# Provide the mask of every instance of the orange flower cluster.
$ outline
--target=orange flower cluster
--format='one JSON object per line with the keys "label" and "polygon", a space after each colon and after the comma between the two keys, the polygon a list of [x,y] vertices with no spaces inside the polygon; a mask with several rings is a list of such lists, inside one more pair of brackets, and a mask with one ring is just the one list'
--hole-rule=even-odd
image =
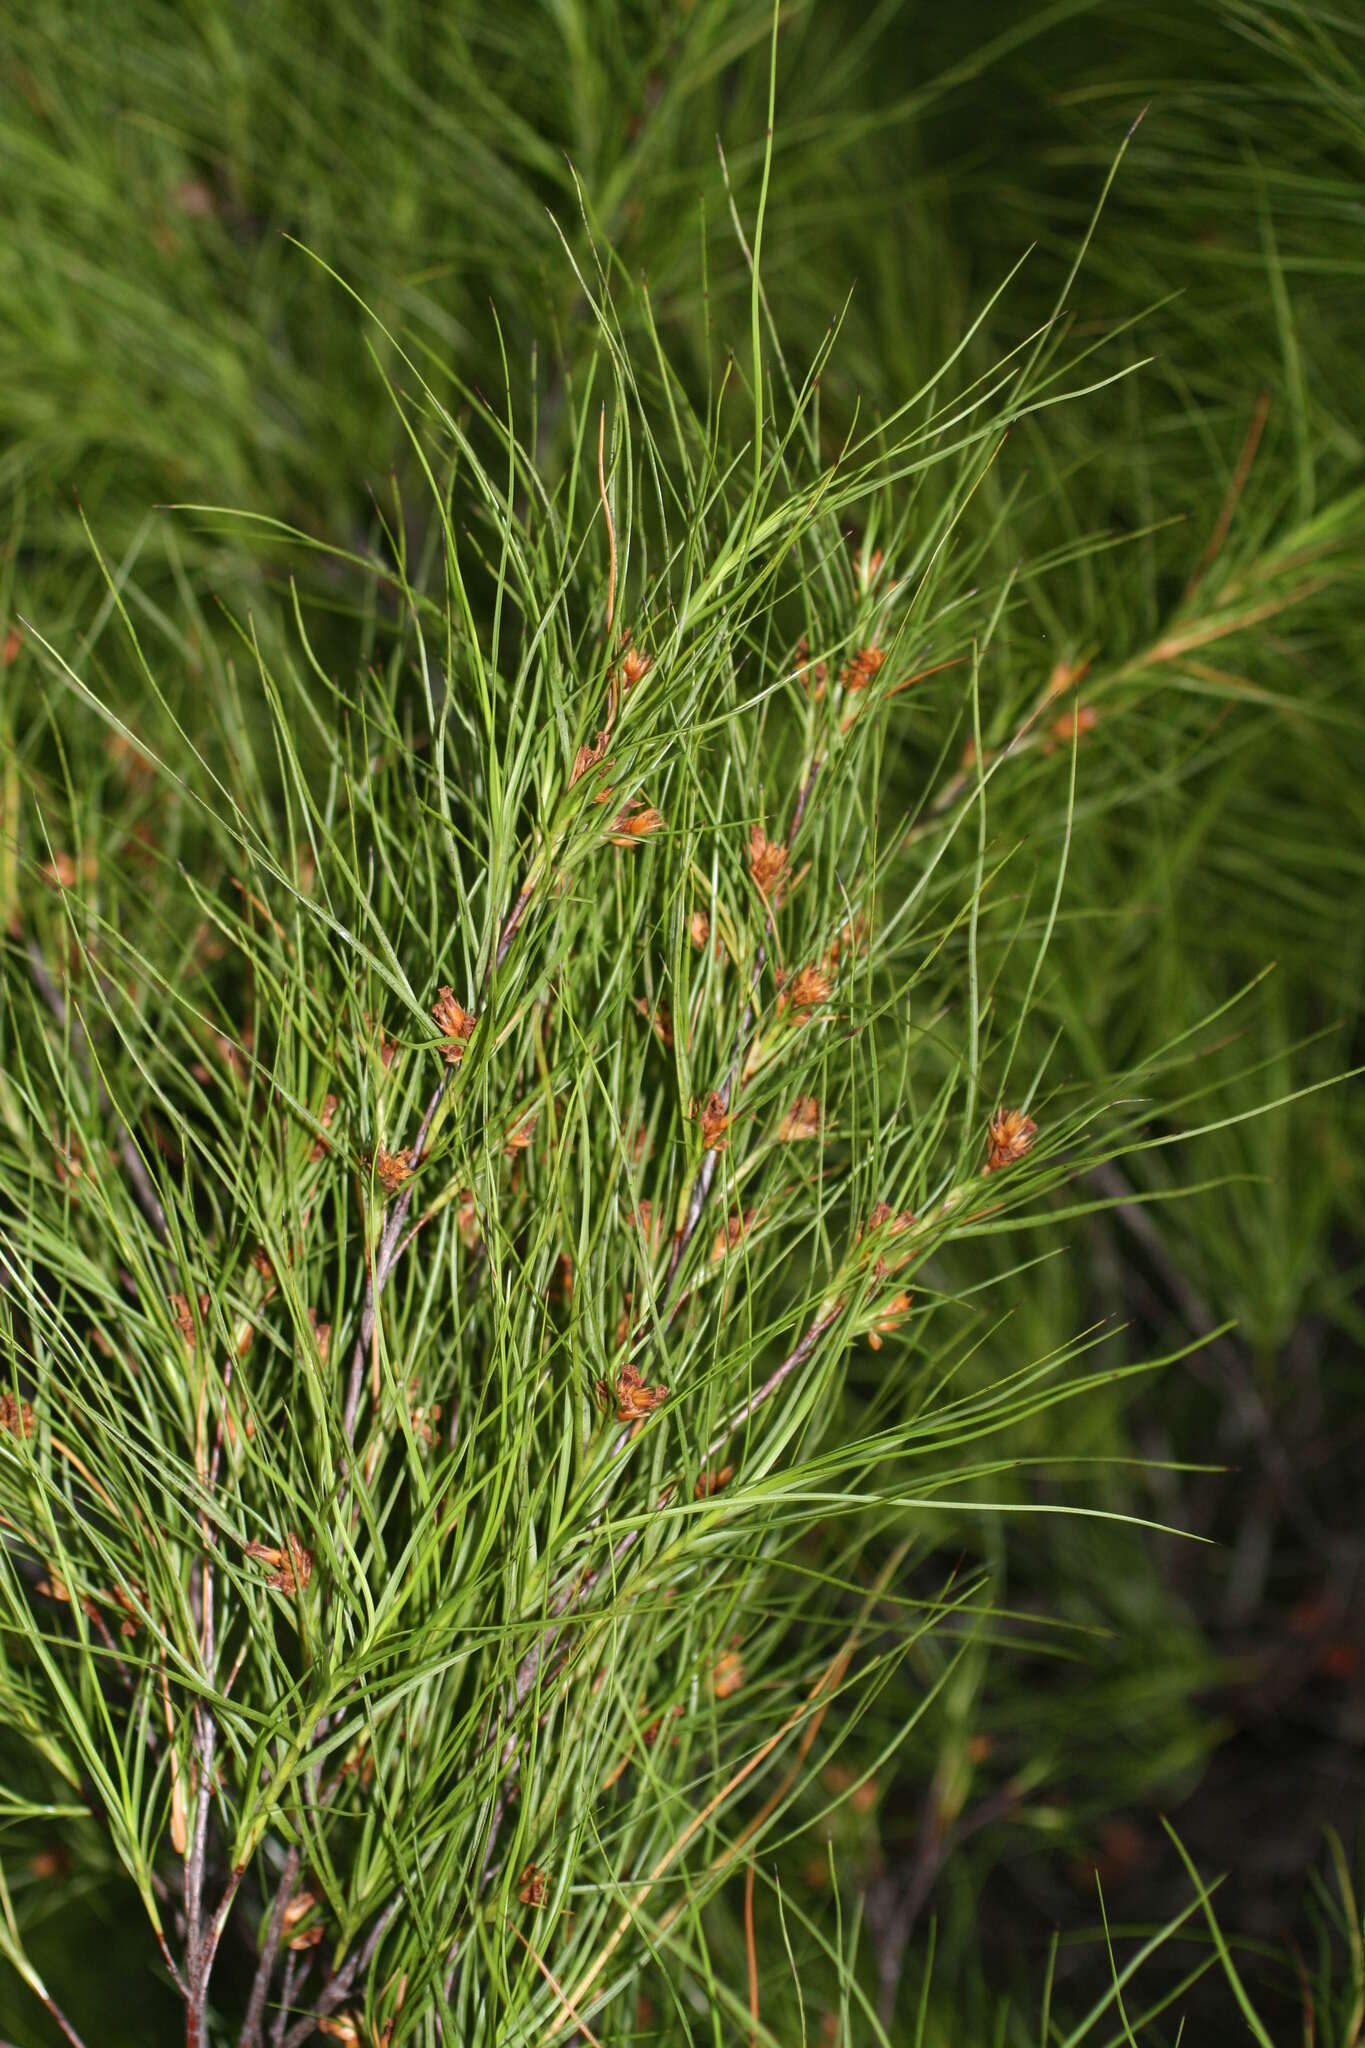
{"label": "orange flower cluster", "polygon": [[570,786],[574,786],[587,773],[605,759],[610,742],[611,730],[609,725],[600,730],[594,743],[581,745],[577,751],[571,773]]}
{"label": "orange flower cluster", "polygon": [[858,650],[841,672],[840,680],[849,691],[856,692],[865,689],[874,681],[886,660],[886,652],[874,644]]}
{"label": "orange flower cluster", "polygon": [[617,1419],[630,1424],[643,1420],[666,1401],[668,1390],[666,1386],[649,1387],[644,1382],[636,1366],[629,1361],[620,1368],[615,1391]]}
{"label": "orange flower cluster", "polygon": [[[187,1350],[193,1356],[196,1344],[194,1317],[188,1298],[180,1291],[169,1296],[170,1305]],[[207,1316],[211,1301],[206,1293],[198,1295],[198,1306],[201,1320]]]}
{"label": "orange flower cluster", "polygon": [[653,658],[633,647],[628,647],[623,657],[620,672],[623,689],[627,692],[640,682],[653,666]]}
{"label": "orange flower cluster", "polygon": [[783,1014],[789,1007],[793,1013],[808,1011],[828,1000],[832,989],[830,978],[821,968],[806,966],[798,970],[789,980],[780,983],[777,1005],[778,1013]]}
{"label": "orange flower cluster", "polygon": [[727,1465],[718,1472],[703,1471],[699,1474],[694,1487],[694,1499],[699,1500],[712,1497],[726,1487],[734,1473],[734,1465]]}
{"label": "orange flower cluster", "polygon": [[246,1545],[246,1555],[274,1567],[266,1583],[291,1598],[308,1585],[312,1575],[313,1558],[296,1534],[290,1530],[283,1549],[254,1541]]}
{"label": "orange flower cluster", "polygon": [[712,1262],[718,1261],[737,1248],[747,1234],[756,1216],[756,1209],[751,1207],[738,1215],[730,1216],[725,1225],[717,1234],[711,1249]]}
{"label": "orange flower cluster", "polygon": [[745,1672],[738,1650],[732,1645],[717,1660],[710,1675],[710,1684],[714,1697],[719,1700],[727,1699],[740,1690],[745,1682]]}
{"label": "orange flower cluster", "polygon": [[724,1150],[726,1143],[726,1133],[732,1121],[723,1095],[713,1090],[698,1114],[701,1126],[704,1150],[712,1151]]}
{"label": "orange flower cluster", "polygon": [[989,1124],[987,1160],[982,1170],[985,1175],[1001,1170],[1022,1159],[1031,1148],[1037,1133],[1036,1123],[1020,1109],[1005,1110],[997,1109]]}
{"label": "orange flower cluster", "polygon": [[469,1012],[458,1002],[450,986],[441,986],[431,1014],[443,1037],[443,1051],[446,1063],[453,1066],[460,1063],[477,1021],[477,1013]]}
{"label": "orange flower cluster", "polygon": [[386,1191],[391,1194],[396,1193],[410,1177],[412,1169],[410,1154],[406,1151],[391,1153],[381,1144],[376,1149],[374,1155],[374,1168],[376,1176]]}
{"label": "orange flower cluster", "polygon": [[796,1142],[818,1136],[821,1128],[822,1110],[818,1099],[812,1096],[802,1096],[797,1098],[783,1119],[778,1131],[778,1141],[784,1143]]}
{"label": "orange flower cluster", "polygon": [[638,800],[634,800],[618,813],[608,834],[609,841],[614,845],[627,848],[634,846],[663,826],[664,820],[660,812]]}
{"label": "orange flower cluster", "polygon": [[520,1903],[528,1907],[537,1908],[544,1902],[547,1886],[546,1875],[534,1862],[526,1865],[519,1879],[518,1896]]}
{"label": "orange flower cluster", "polygon": [[19,1400],[11,1391],[0,1392],[0,1430],[23,1441],[33,1434],[34,1423],[32,1404]]}
{"label": "orange flower cluster", "polygon": [[764,897],[775,903],[779,902],[788,884],[789,853],[782,842],[769,840],[760,827],[756,825],[751,827],[749,841],[749,872],[755,886]]}
{"label": "orange flower cluster", "polygon": [[292,1951],[303,1951],[320,1943],[323,1936],[323,1927],[320,1919],[305,1927],[301,1926],[318,1903],[315,1895],[306,1888],[301,1888],[288,1902],[283,1915],[283,1939]]}
{"label": "orange flower cluster", "polygon": [[903,1320],[912,1305],[912,1296],[904,1291],[893,1296],[886,1306],[878,1315],[868,1335],[869,1346],[876,1352],[882,1348],[884,1336],[893,1332]]}

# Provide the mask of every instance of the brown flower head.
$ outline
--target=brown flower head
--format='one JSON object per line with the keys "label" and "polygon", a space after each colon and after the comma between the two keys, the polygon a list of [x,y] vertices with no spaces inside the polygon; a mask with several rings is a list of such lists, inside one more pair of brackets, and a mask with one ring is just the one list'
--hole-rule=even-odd
{"label": "brown flower head", "polygon": [[634,800],[618,813],[608,835],[611,844],[630,849],[664,825],[662,814],[656,809],[644,804],[642,800]]}
{"label": "brown flower head", "polygon": [[754,824],[749,832],[749,872],[755,886],[764,897],[774,902],[779,901],[787,885],[789,856],[787,848],[781,842],[769,840],[760,827]]}
{"label": "brown flower head", "polygon": [[689,924],[691,943],[698,948],[704,947],[710,935],[710,920],[706,913],[700,909],[693,912]]}
{"label": "brown flower head", "polygon": [[375,1149],[373,1165],[376,1176],[388,1194],[396,1193],[410,1177],[412,1169],[409,1152],[402,1150],[392,1154],[381,1144]]}
{"label": "brown flower head", "polygon": [[672,1016],[668,1005],[661,1002],[651,1007],[645,998],[637,998],[635,1007],[651,1026],[665,1048],[671,1047],[674,1042]]}
{"label": "brown flower head", "polygon": [[526,1865],[518,1881],[518,1899],[523,1905],[536,1909],[544,1902],[547,1886],[546,1874],[533,1862]]}
{"label": "brown flower head", "polygon": [[318,2031],[343,2044],[343,2048],[363,2048],[363,2038],[358,2020],[351,2012],[343,2011],[319,2018],[316,2022]]}
{"label": "brown flower head", "polygon": [[879,646],[869,645],[858,650],[841,672],[840,680],[847,689],[855,692],[866,688],[874,681],[886,660],[886,653]]}
{"label": "brown flower head", "polygon": [[510,1128],[504,1142],[504,1152],[506,1156],[514,1156],[531,1145],[540,1108],[534,1105],[527,1110],[518,1114]]}
{"label": "brown flower head", "polygon": [[461,1061],[477,1021],[477,1014],[466,1010],[458,1001],[449,986],[441,986],[432,1009],[432,1016],[443,1037],[442,1048],[447,1065],[457,1065]]}
{"label": "brown flower head", "polygon": [[580,746],[576,754],[570,778],[570,787],[574,786],[587,773],[605,759],[610,742],[611,730],[609,726],[599,731],[594,742]]}
{"label": "brown flower head", "polygon": [[331,1331],[331,1322],[320,1321],[315,1308],[309,1307],[308,1316],[320,1362],[326,1363],[330,1343]]}
{"label": "brown flower head", "polygon": [[912,1304],[912,1296],[902,1292],[895,1295],[878,1315],[868,1335],[868,1343],[874,1351],[881,1350],[884,1336],[893,1332],[904,1319]]}
{"label": "brown flower head", "polygon": [[1036,1123],[1020,1109],[998,1109],[989,1124],[987,1160],[982,1170],[985,1174],[996,1172],[1022,1159],[1031,1148],[1037,1133]]}
{"label": "brown flower head", "polygon": [[641,1421],[661,1405],[667,1398],[668,1390],[666,1386],[648,1387],[634,1364],[628,1361],[621,1368],[618,1374],[615,1391],[617,1417],[620,1421],[630,1423]]}
{"label": "brown flower head", "polygon": [[822,1112],[818,1099],[812,1096],[799,1096],[784,1117],[778,1131],[779,1142],[790,1143],[818,1136],[821,1128]]}
{"label": "brown flower head", "polygon": [[640,682],[653,666],[653,657],[631,646],[626,650],[621,663],[621,678],[623,689],[627,692]]}
{"label": "brown flower head", "polygon": [[753,1206],[736,1215],[731,1215],[724,1226],[717,1234],[712,1246],[710,1255],[713,1262],[721,1259],[741,1243],[752,1225],[757,1212]]}
{"label": "brown flower head", "polygon": [[286,1533],[286,1543],[283,1549],[254,1541],[246,1545],[246,1554],[272,1567],[267,1584],[292,1598],[310,1582],[314,1559],[295,1533],[291,1531]]}
{"label": "brown flower head", "polygon": [[314,1894],[306,1888],[300,1888],[285,1906],[282,1927],[282,1936],[290,1950],[301,1951],[322,1942],[323,1928],[320,1918],[307,1927],[302,1925],[318,1903]]}
{"label": "brown flower head", "polygon": [[[409,1409],[410,1421],[414,1436],[429,1448],[434,1443],[442,1412],[441,1403],[415,1404]],[[409,1397],[415,1397],[419,1389],[419,1380],[415,1375],[409,1382]]]}
{"label": "brown flower head", "polygon": [[725,1098],[720,1092],[713,1091],[707,1098],[698,1115],[701,1126],[704,1150],[713,1151],[723,1150],[726,1143],[725,1135],[731,1122]]}
{"label": "brown flower head", "polygon": [[[1057,716],[1052,722],[1049,729],[1053,743],[1069,744],[1073,736],[1073,715],[1069,710]],[[1084,705],[1078,708],[1074,716],[1074,731],[1079,738],[1095,729],[1100,715],[1094,706]]]}
{"label": "brown flower head", "polygon": [[34,1421],[32,1405],[27,1402],[19,1400],[11,1391],[0,1392],[0,1430],[23,1441],[33,1434]]}
{"label": "brown flower head", "polygon": [[[867,1233],[877,1233],[885,1240],[894,1240],[902,1236],[914,1226],[916,1219],[914,1213],[908,1210],[897,1213],[892,1211],[889,1204],[879,1201],[874,1207],[865,1226],[858,1231],[859,1240]],[[873,1268],[877,1278],[884,1279],[907,1263],[911,1255],[905,1254],[890,1259],[884,1252],[878,1254]]]}
{"label": "brown flower head", "polygon": [[[194,1315],[188,1299],[181,1291],[169,1296],[169,1302],[186,1348],[190,1355],[194,1353],[196,1342]],[[201,1320],[207,1316],[210,1304],[208,1295],[201,1293],[198,1298],[198,1307]]]}
{"label": "brown flower head", "polygon": [[816,966],[806,966],[799,969],[779,991],[778,1000],[779,1015],[790,1008],[793,1013],[807,1011],[828,1000],[832,986],[828,975]]}
{"label": "brown flower head", "polygon": [[726,1487],[733,1476],[734,1470],[733,1465],[727,1465],[717,1472],[701,1471],[694,1485],[694,1499],[699,1500],[712,1497]]}
{"label": "brown flower head", "polygon": [[710,1675],[711,1690],[717,1700],[727,1699],[742,1688],[745,1680],[744,1668],[737,1648],[732,1644],[717,1660]]}

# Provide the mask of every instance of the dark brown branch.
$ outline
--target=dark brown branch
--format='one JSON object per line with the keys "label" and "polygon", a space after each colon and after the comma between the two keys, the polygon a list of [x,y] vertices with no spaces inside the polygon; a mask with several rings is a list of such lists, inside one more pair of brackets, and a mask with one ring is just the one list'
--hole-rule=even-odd
{"label": "dark brown branch", "polygon": [[301,2048],[317,2027],[317,2023],[345,2001],[357,1979],[368,1967],[384,1935],[403,1902],[405,1893],[401,1890],[396,1893],[376,1922],[365,1942],[336,1973],[315,2000],[313,2009],[284,2034],[281,2048]]}
{"label": "dark brown branch", "polygon": [[283,1930],[285,1915],[296,1886],[300,1860],[298,1846],[289,1850],[264,1936],[248,2002],[247,2011],[239,2037],[238,2048],[260,2048],[266,2001]]}

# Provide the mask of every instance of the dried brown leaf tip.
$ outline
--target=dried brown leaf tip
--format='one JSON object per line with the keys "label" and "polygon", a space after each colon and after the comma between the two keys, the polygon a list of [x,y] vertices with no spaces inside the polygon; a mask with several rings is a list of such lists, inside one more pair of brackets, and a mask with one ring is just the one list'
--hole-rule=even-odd
{"label": "dried brown leaf tip", "polygon": [[725,1700],[740,1690],[745,1682],[745,1672],[737,1647],[733,1643],[717,1660],[710,1674],[710,1685],[714,1697],[719,1700]]}
{"label": "dried brown leaf tip", "polygon": [[664,1403],[669,1392],[666,1386],[649,1387],[644,1382],[636,1366],[629,1361],[619,1370],[615,1390],[617,1420],[628,1423],[641,1421]]}
{"label": "dried brown leaf tip", "polygon": [[868,1334],[868,1345],[875,1351],[880,1351],[885,1336],[892,1333],[902,1322],[912,1306],[912,1296],[904,1291],[895,1295],[878,1314]]}
{"label": "dried brown leaf tip", "polygon": [[290,1530],[287,1535],[284,1549],[253,1541],[246,1546],[246,1555],[273,1567],[267,1584],[291,1598],[308,1585],[312,1575],[313,1558],[296,1534]]}
{"label": "dried brown leaf tip", "polygon": [[[874,1207],[865,1226],[858,1233],[860,1239],[866,1234],[877,1233],[884,1243],[901,1237],[915,1225],[916,1217],[912,1211],[893,1212],[889,1204],[879,1201]],[[887,1258],[886,1252],[879,1252],[873,1269],[877,1278],[884,1279],[909,1262],[910,1254]]]}
{"label": "dried brown leaf tip", "polygon": [[713,1262],[718,1261],[740,1245],[751,1227],[757,1212],[753,1206],[738,1215],[730,1216],[725,1225],[717,1234],[712,1246],[710,1255]]}
{"label": "dried brown leaf tip", "polygon": [[760,827],[755,825],[750,828],[749,843],[749,872],[754,885],[764,897],[774,903],[778,903],[788,884],[789,853],[786,846],[779,841],[770,841]]}
{"label": "dried brown leaf tip", "polygon": [[829,977],[822,969],[812,966],[804,966],[780,985],[777,1003],[778,1013],[783,1014],[790,1009],[795,1019],[828,1000],[832,987]]}
{"label": "dried brown leaf tip", "polygon": [[397,1192],[411,1176],[412,1168],[410,1154],[404,1150],[391,1153],[381,1144],[375,1150],[373,1161],[375,1175],[387,1193],[392,1194]]}
{"label": "dried brown leaf tip", "polygon": [[664,822],[661,812],[639,800],[634,800],[618,813],[607,837],[613,845],[628,848],[633,847],[662,827]]}
{"label": "dried brown leaf tip", "polygon": [[85,1177],[86,1171],[82,1150],[77,1140],[73,1138],[65,1147],[54,1143],[54,1168],[58,1182],[62,1187],[72,1191],[73,1201],[75,1184]]}
{"label": "dried brown leaf tip", "polygon": [[988,1136],[988,1155],[982,1170],[986,1175],[1003,1169],[1022,1159],[1032,1146],[1037,1132],[1037,1125],[1024,1111],[1016,1109],[998,1109],[990,1121]]}
{"label": "dried brown leaf tip", "polygon": [[576,754],[570,778],[570,787],[576,785],[584,776],[605,759],[610,742],[611,730],[609,725],[599,731],[594,742],[580,746]]}
{"label": "dried brown leaf tip", "polygon": [[[414,1402],[409,1411],[410,1422],[414,1436],[429,1448],[434,1444],[443,1408],[439,1402],[423,1404]],[[409,1395],[414,1398],[419,1390],[419,1380],[414,1376],[409,1383]]]}
{"label": "dried brown leaf tip", "polygon": [[674,1042],[674,1036],[671,1012],[668,1005],[661,1002],[652,1007],[645,998],[637,998],[634,1007],[647,1021],[665,1048],[671,1048]]}
{"label": "dried brown leaf tip", "polygon": [[330,2038],[344,2044],[344,2048],[363,2048],[363,2037],[359,2023],[354,2014],[345,2011],[319,2018],[316,2022],[318,2031]]}
{"label": "dried brown leaf tip", "polygon": [[653,658],[632,646],[627,648],[621,662],[620,675],[623,691],[627,692],[636,686],[653,667]]}
{"label": "dried brown leaf tip", "polygon": [[[196,1347],[196,1337],[193,1311],[187,1297],[183,1292],[172,1293],[168,1300],[187,1350],[192,1356]],[[201,1321],[207,1316],[210,1304],[208,1295],[201,1293],[197,1299]]]}
{"label": "dried brown leaf tip", "polygon": [[855,692],[865,689],[875,680],[887,658],[884,650],[874,644],[859,649],[841,671],[840,681],[849,690]]}
{"label": "dried brown leaf tip", "polygon": [[727,1465],[717,1472],[704,1471],[699,1474],[694,1487],[694,1499],[700,1500],[712,1497],[726,1487],[734,1474],[734,1465]]}
{"label": "dried brown leaf tip", "polygon": [[22,1401],[10,1391],[0,1392],[0,1430],[22,1441],[32,1435],[34,1426],[33,1410],[31,1404]]}
{"label": "dried brown leaf tip", "polygon": [[468,1011],[458,1002],[450,986],[441,986],[432,1009],[433,1019],[443,1035],[442,1050],[447,1064],[452,1066],[460,1063],[477,1021],[477,1013]]}
{"label": "dried brown leaf tip", "polygon": [[522,1905],[532,1908],[539,1908],[544,1900],[547,1888],[546,1874],[533,1861],[525,1866],[518,1881],[518,1900]]}
{"label": "dried brown leaf tip", "polygon": [[318,1904],[314,1894],[306,1888],[300,1888],[288,1902],[283,1915],[282,1938],[290,1950],[302,1951],[320,1943],[323,1936],[323,1928],[320,1918],[308,1925],[303,1925]]}
{"label": "dried brown leaf tip", "polygon": [[[335,1116],[338,1106],[338,1099],[334,1094],[328,1093],[317,1118],[324,1132],[329,1128]],[[331,1151],[330,1142],[320,1134],[316,1139],[310,1151],[310,1159],[316,1161]]]}
{"label": "dried brown leaf tip", "polygon": [[812,1096],[799,1096],[784,1117],[778,1131],[778,1141],[784,1143],[796,1142],[818,1136],[821,1128],[822,1110],[818,1099]]}
{"label": "dried brown leaf tip", "polygon": [[504,1155],[511,1157],[528,1148],[531,1144],[539,1111],[537,1105],[515,1116],[504,1142]]}
{"label": "dried brown leaf tip", "polygon": [[1079,706],[1074,714],[1070,711],[1063,712],[1052,721],[1049,728],[1050,736],[1048,751],[1052,751],[1056,744],[1070,744],[1074,733],[1078,739],[1094,730],[1099,720],[1099,711],[1092,705]]}
{"label": "dried brown leaf tip", "polygon": [[725,1097],[717,1091],[713,1091],[697,1113],[701,1128],[704,1149],[708,1151],[719,1151],[725,1149],[726,1137],[731,1121]]}

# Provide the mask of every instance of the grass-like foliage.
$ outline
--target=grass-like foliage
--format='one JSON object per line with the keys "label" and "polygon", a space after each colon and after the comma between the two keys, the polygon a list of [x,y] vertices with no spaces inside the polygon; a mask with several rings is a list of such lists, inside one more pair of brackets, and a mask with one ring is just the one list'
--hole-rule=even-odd
{"label": "grass-like foliage", "polygon": [[[1012,1486],[1002,1435],[1105,1372],[1082,1338],[984,1373],[975,1354],[1022,1279],[981,1264],[981,1241],[1132,1133],[1118,1095],[1182,1087],[1179,1042],[1118,1091],[1061,1085],[1026,1033],[1061,898],[1065,846],[1019,897],[988,886],[985,824],[993,786],[1040,735],[1065,752],[1080,728],[1067,669],[1038,672],[1014,745],[985,750],[978,678],[1011,590],[958,527],[1008,428],[1111,372],[1045,328],[981,379],[942,371],[892,417],[821,455],[818,360],[789,368],[754,291],[751,376],[729,364],[708,405],[695,409],[637,301],[619,312],[605,270],[582,279],[599,346],[570,389],[573,461],[547,482],[506,406],[435,384],[408,355],[390,392],[430,486],[425,508],[382,507],[373,558],[343,557],[355,654],[344,675],[322,666],[296,598],[293,649],[266,659],[246,618],[235,659],[205,645],[194,731],[159,680],[156,642],[110,590],[165,725],[159,745],[128,728],[53,645],[52,724],[25,764],[21,895],[53,885],[20,942],[5,1020],[4,1713],[26,1754],[16,1813],[90,1808],[139,1896],[193,2041],[310,2038],[500,2040],[621,2024],[648,1995],[735,2027],[750,2005],[732,1957],[713,1955],[707,1899],[811,1818],[814,1778],[898,1678],[932,1701],[993,1615],[985,1571],[934,1567],[944,1536]],[[765,1969],[825,2011],[879,2026],[855,1965],[858,1936],[772,1898],[788,1935]],[[910,810],[882,804],[888,739],[906,726],[925,756]],[[103,719],[108,779],[95,793],[64,774],[66,734]],[[258,1966],[215,1976],[219,1947],[247,1943]],[[732,449],[717,423],[738,404],[753,422]]]}

